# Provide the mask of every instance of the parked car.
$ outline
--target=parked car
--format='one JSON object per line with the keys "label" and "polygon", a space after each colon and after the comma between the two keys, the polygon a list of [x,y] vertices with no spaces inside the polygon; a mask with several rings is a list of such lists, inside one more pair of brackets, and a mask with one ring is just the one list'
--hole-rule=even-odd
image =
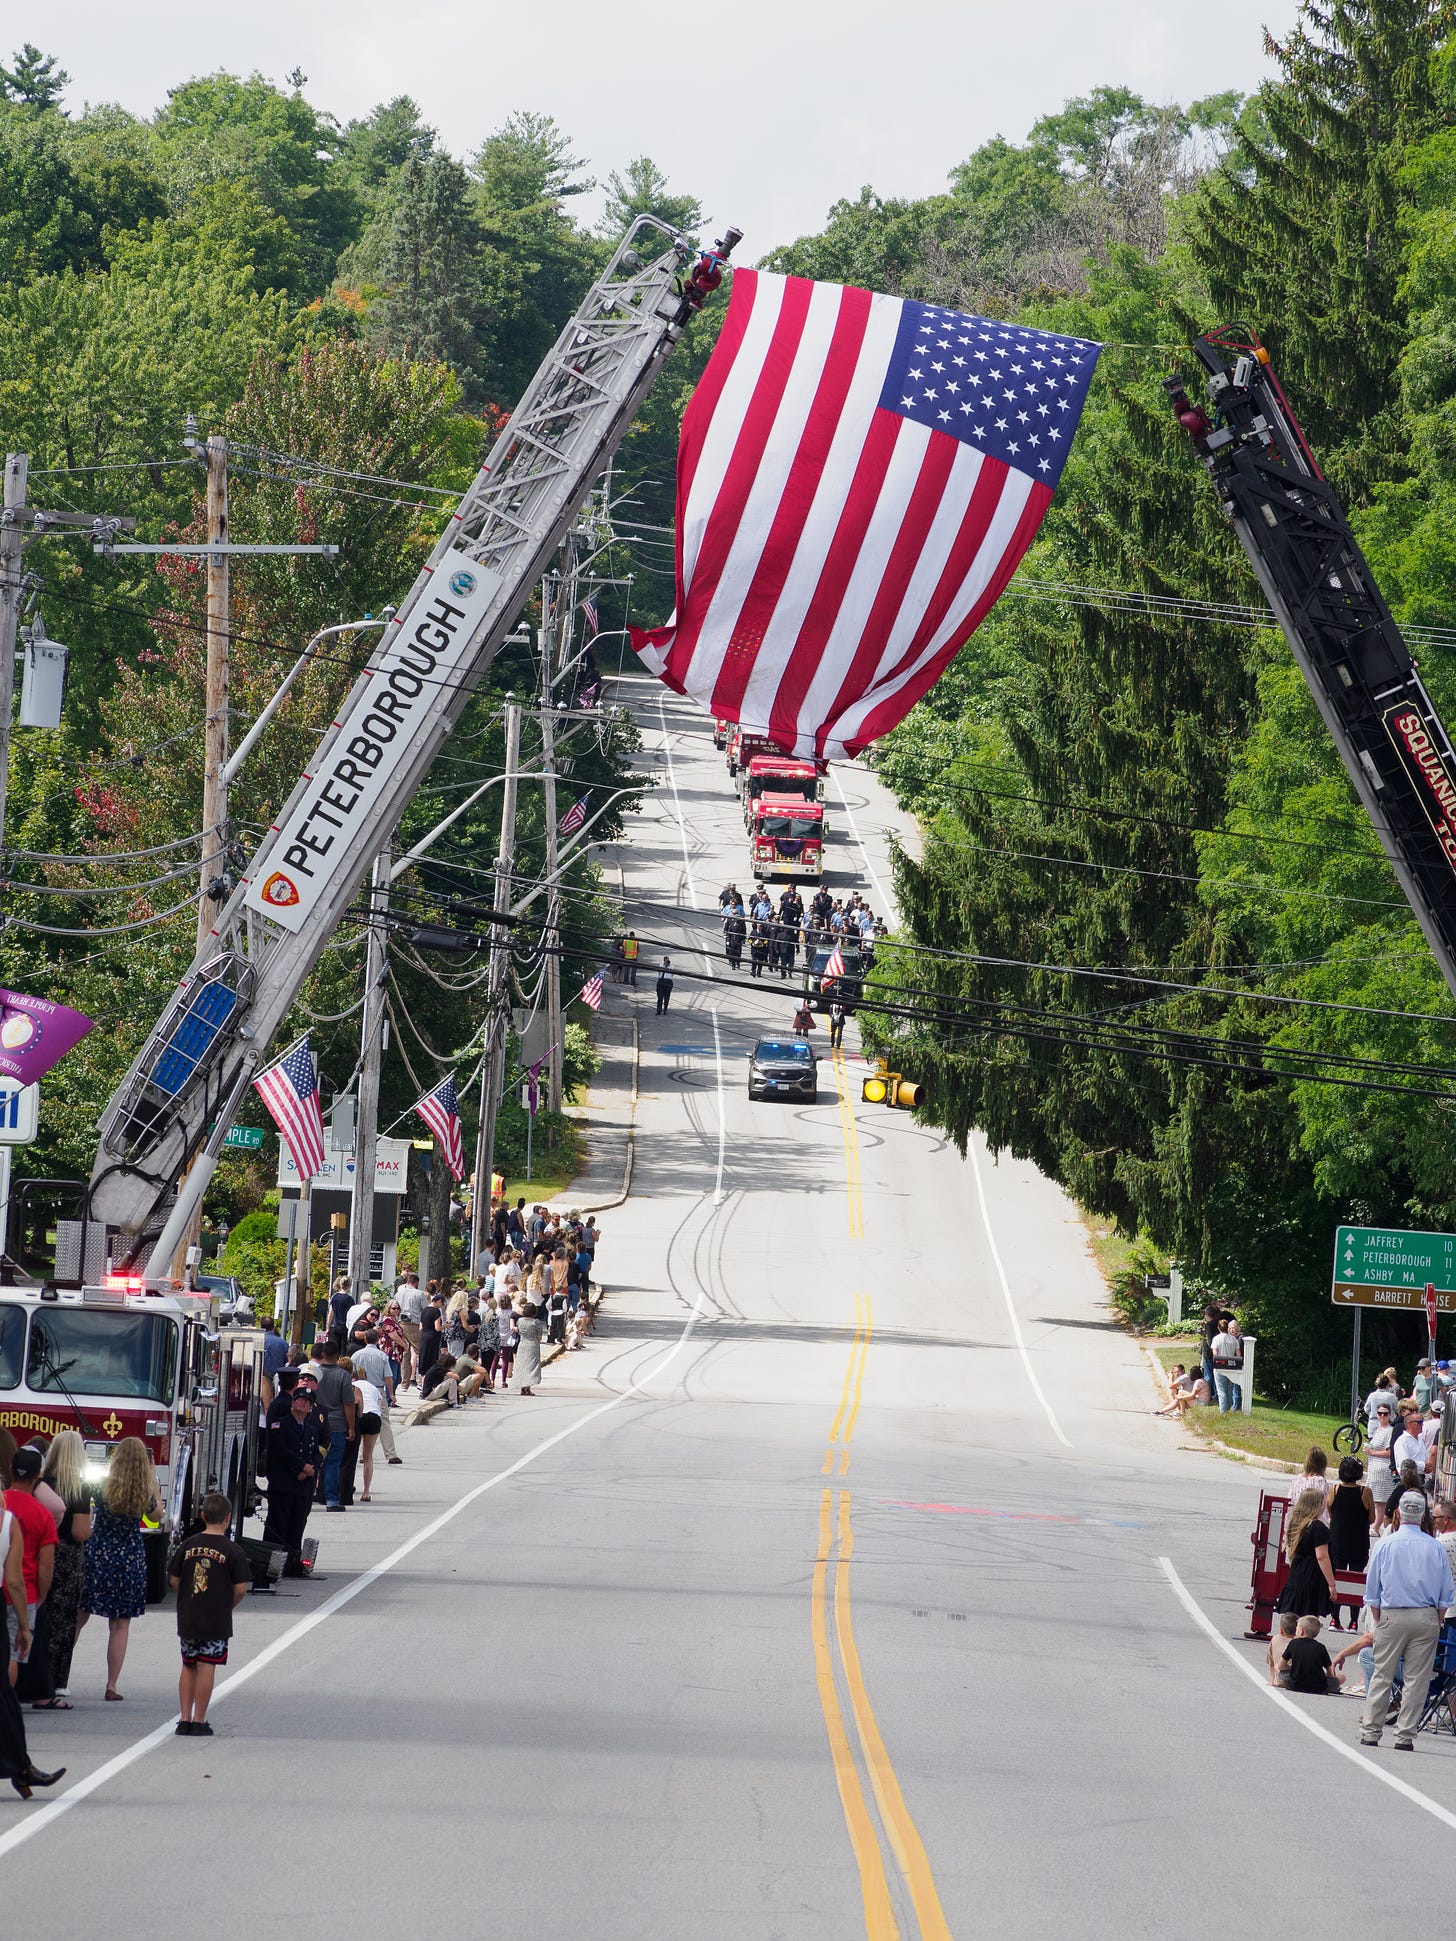
{"label": "parked car", "polygon": [[219,1319],[222,1325],[244,1327],[253,1325],[255,1317],[253,1301],[236,1277],[199,1273],[196,1277],[196,1285],[201,1290],[220,1296]]}
{"label": "parked car", "polygon": [[817,1059],[807,1039],[795,1038],[761,1038],[751,1052],[748,1087],[750,1100],[785,1097],[814,1104],[818,1095]]}

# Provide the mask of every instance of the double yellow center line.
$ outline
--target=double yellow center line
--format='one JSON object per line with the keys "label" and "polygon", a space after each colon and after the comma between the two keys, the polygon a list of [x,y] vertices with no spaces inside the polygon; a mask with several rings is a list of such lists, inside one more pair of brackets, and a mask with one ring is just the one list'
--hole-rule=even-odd
{"label": "double yellow center line", "polygon": [[[817,1551],[812,1579],[811,1622],[816,1678],[844,1817],[859,1873],[867,1941],[902,1941],[884,1848],[888,1849],[922,1941],[951,1941],[926,1851],[905,1802],[868,1695],[853,1631],[850,1580],[853,1540],[850,1491],[827,1483],[820,1496]],[[862,1398],[865,1367],[874,1324],[869,1297],[857,1293],[854,1335],[821,1474],[846,1476]],[[860,1769],[867,1775],[876,1811],[872,1815]],[[851,1739],[841,1698],[842,1685],[853,1727]]]}

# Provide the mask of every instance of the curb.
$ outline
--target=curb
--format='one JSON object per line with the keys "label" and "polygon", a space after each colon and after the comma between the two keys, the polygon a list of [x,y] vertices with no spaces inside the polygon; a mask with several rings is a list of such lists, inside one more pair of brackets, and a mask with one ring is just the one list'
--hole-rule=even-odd
{"label": "curb", "polygon": [[[615,1197],[592,1203],[576,1201],[578,1208],[583,1212],[610,1210],[620,1205],[629,1197],[635,1161],[635,1120],[639,1095],[640,1051],[640,1029],[635,1011],[631,1016],[633,1048],[633,1070],[632,1087],[629,1099],[629,1120],[623,1181],[621,1190]],[[566,1198],[571,1197],[569,1188]]]}

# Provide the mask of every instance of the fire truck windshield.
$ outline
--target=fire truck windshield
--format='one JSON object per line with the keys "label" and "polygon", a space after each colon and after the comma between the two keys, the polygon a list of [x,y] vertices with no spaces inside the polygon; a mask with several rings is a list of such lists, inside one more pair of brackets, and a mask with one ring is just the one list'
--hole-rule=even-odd
{"label": "fire truck windshield", "polygon": [[758,835],[766,837],[788,837],[802,839],[812,839],[821,835],[820,819],[777,814],[761,814],[756,825]]}
{"label": "fire truck windshield", "polygon": [[170,1319],[152,1314],[50,1307],[33,1315],[27,1369],[28,1385],[34,1390],[92,1396],[144,1398],[170,1404],[176,1379],[176,1328]]}

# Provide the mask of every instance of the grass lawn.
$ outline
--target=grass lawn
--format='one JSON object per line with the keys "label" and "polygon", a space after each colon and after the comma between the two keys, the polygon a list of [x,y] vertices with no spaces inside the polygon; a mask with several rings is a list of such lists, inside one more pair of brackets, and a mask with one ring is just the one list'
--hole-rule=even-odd
{"label": "grass lawn", "polygon": [[538,1202],[548,1205],[558,1204],[564,1201],[577,1168],[564,1164],[561,1156],[553,1155],[550,1165],[533,1165],[533,1176],[529,1182],[522,1178],[507,1177],[505,1183],[505,1198],[510,1205],[519,1197],[524,1196],[529,1206]]}
{"label": "grass lawn", "polygon": [[[1333,1456],[1333,1432],[1343,1423],[1344,1417],[1280,1407],[1263,1401],[1256,1395],[1252,1413],[1219,1415],[1216,1407],[1196,1408],[1185,1416],[1185,1426],[1234,1448],[1265,1458],[1291,1463],[1301,1468],[1310,1446],[1318,1444]],[[1178,1361],[1190,1366],[1198,1353],[1197,1337],[1187,1341],[1161,1339],[1148,1343],[1166,1372]]]}

